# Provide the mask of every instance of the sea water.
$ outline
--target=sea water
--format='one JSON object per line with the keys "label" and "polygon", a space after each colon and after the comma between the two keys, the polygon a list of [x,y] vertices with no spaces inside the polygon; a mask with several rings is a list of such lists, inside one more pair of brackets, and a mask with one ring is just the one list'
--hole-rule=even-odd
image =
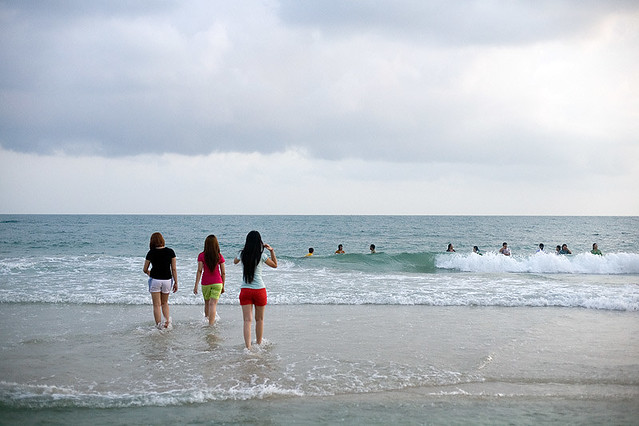
{"label": "sea water", "polygon": [[[367,423],[534,422],[538,421],[635,423],[639,408],[639,217],[225,216],[172,216],[4,215],[0,219],[0,422],[32,422],[164,423],[179,422]],[[232,263],[251,229],[257,229],[277,253],[279,266],[264,272],[268,295],[264,344],[247,353],[243,348],[241,312],[238,299],[241,268]],[[180,291],[170,296],[172,329],[161,331],[154,328],[143,265],[151,232],[163,232],[167,245],[176,251]],[[221,319],[212,329],[204,325],[201,295],[192,294],[198,256],[207,234],[216,234],[226,261],[227,285],[218,308]],[[555,256],[554,245],[566,243],[574,254]],[[507,241],[513,255],[507,258],[496,251]],[[594,241],[604,253],[603,257],[589,254]],[[548,253],[537,253],[537,244],[544,243]],[[471,252],[475,244],[483,251],[482,257]],[[346,254],[333,253],[342,243]],[[444,252],[449,242],[457,252]],[[369,253],[369,244],[375,244],[377,253]],[[316,255],[304,257],[312,246]]]}

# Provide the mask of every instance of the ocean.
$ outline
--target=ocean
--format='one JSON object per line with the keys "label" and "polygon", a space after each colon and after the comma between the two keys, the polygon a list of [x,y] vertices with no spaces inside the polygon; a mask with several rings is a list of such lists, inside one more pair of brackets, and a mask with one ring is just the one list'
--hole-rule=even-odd
{"label": "ocean", "polygon": [[[0,215],[0,424],[100,424],[239,423],[304,424],[362,423],[441,424],[639,424],[639,217],[290,216]],[[259,230],[265,242],[274,247],[280,266],[264,271],[269,300],[265,320],[265,343],[245,353],[238,297],[242,270],[232,262],[250,230]],[[177,256],[179,291],[169,298],[173,326],[168,330],[155,330],[143,264],[151,233],[160,231]],[[216,234],[226,261],[227,284],[218,306],[219,320],[213,328],[205,326],[202,296],[192,294],[198,258],[207,234]],[[572,255],[554,255],[554,246],[566,243]],[[497,254],[503,242],[508,242],[512,257]],[[593,242],[598,244],[604,256],[590,255]],[[454,253],[444,252],[449,242],[456,248]],[[538,244],[544,242],[546,253],[537,253]],[[346,254],[333,254],[342,243]],[[476,244],[484,255],[471,253]],[[311,246],[315,256],[304,257]]]}

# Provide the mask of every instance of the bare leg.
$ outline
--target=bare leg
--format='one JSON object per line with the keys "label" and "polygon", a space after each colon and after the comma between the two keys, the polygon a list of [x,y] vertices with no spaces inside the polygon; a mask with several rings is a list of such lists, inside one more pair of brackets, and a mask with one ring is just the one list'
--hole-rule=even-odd
{"label": "bare leg", "polygon": [[210,298],[207,304],[208,305],[209,319],[209,326],[213,325],[215,321],[216,315],[216,309],[218,301],[218,299]]}
{"label": "bare leg", "polygon": [[241,305],[242,309],[244,322],[243,329],[244,339],[246,348],[249,349],[251,348],[251,327],[253,312],[253,304],[248,304],[246,305]]}
{"label": "bare leg", "polygon": [[152,293],[151,293],[153,305],[153,313],[156,326],[157,325],[161,323],[161,293],[159,292],[154,292]]}
{"label": "bare leg", "polygon": [[204,314],[206,318],[209,318],[209,303],[211,299],[207,300],[209,301],[205,300],[204,305]]}
{"label": "bare leg", "polygon": [[161,302],[162,312],[164,316],[165,320],[165,322],[164,327],[167,328],[169,324],[169,307],[168,302],[169,294],[167,293],[162,293],[161,296]]}
{"label": "bare leg", "polygon": [[263,331],[264,325],[264,318],[265,306],[255,306],[255,311],[256,333],[256,342],[259,346],[262,342]]}

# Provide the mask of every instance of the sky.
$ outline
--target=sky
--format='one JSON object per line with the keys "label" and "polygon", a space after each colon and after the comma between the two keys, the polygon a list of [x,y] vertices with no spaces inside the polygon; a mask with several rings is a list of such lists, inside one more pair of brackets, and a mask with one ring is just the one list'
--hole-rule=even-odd
{"label": "sky", "polygon": [[135,214],[370,214],[453,215],[639,215],[639,2],[586,0],[476,1],[373,0],[367,1],[308,0],[60,1],[0,1],[0,214],[26,213]]}

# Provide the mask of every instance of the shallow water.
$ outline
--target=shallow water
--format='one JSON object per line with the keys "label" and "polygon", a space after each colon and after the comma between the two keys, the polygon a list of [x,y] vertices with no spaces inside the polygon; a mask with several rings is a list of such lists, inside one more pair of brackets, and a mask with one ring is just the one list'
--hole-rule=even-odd
{"label": "shallow water", "polygon": [[238,306],[221,306],[221,321],[212,328],[205,327],[199,306],[173,306],[173,329],[156,331],[150,323],[150,306],[35,305],[26,316],[24,306],[1,304],[1,321],[15,326],[2,329],[1,410],[8,418],[43,419],[55,411],[54,418],[85,422],[94,417],[90,408],[100,409],[98,419],[123,423],[158,413],[147,408],[171,407],[157,422],[166,423],[178,413],[192,423],[213,415],[211,421],[228,422],[270,419],[276,423],[294,423],[298,420],[355,422],[369,419],[377,424],[401,418],[404,423],[471,421],[477,414],[489,423],[514,416],[521,420],[591,420],[607,416],[631,425],[639,403],[639,313],[553,308],[448,307],[407,306],[321,306],[275,305],[267,308],[265,344],[249,353],[244,352],[241,331],[241,313]]}
{"label": "shallow water", "polygon": [[[77,423],[116,424],[144,423],[257,422],[281,424],[318,423],[510,423],[637,424],[639,401],[639,225],[638,218],[320,217],[274,216],[4,216],[0,217],[0,409],[0,423]],[[208,232],[217,233],[228,262],[241,246],[247,230],[256,228],[277,251],[281,266],[264,272],[269,296],[264,345],[247,354],[243,348],[241,311],[237,301],[241,271],[227,262],[227,289],[218,308],[221,319],[212,329],[205,326],[201,296],[192,295],[197,255]],[[173,325],[170,330],[155,330],[142,266],[150,234],[159,229],[177,254],[180,291],[170,297]],[[536,244],[568,241],[575,255],[536,254]],[[506,238],[515,254],[510,259],[494,253]],[[598,242],[605,256],[594,256],[587,252],[593,240]],[[332,255],[337,243],[344,243],[347,255]],[[442,252],[450,240],[458,247],[456,254]],[[469,253],[475,243],[485,250],[482,257]],[[311,244],[318,255],[305,259],[304,255]],[[371,241],[377,244],[378,254],[366,253]]]}

